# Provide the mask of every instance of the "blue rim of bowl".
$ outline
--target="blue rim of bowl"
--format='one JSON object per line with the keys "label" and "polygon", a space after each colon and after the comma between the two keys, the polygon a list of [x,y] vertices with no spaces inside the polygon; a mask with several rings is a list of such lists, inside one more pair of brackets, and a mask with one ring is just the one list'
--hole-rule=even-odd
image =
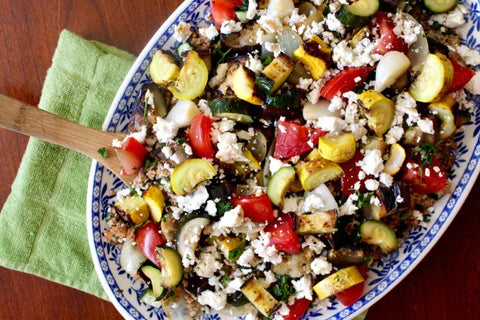
{"label": "blue rim of bowl", "polygon": [[[460,209],[472,188],[480,172],[480,135],[465,169],[447,202],[439,213],[427,232],[420,238],[401,262],[395,261],[396,267],[389,270],[378,283],[359,300],[351,306],[342,309],[328,319],[344,319],[355,316],[371,306],[391,290],[416,267],[441,237]],[[101,268],[102,263],[108,265],[102,239],[95,239],[94,234],[102,233],[99,223],[93,223],[94,213],[92,203],[99,203],[99,196],[93,192],[101,187],[105,167],[92,160],[87,197],[87,230],[90,249],[96,272],[108,297],[124,318],[129,319],[144,319],[140,312],[119,292],[119,286],[108,268],[106,272]],[[170,38],[175,30],[171,27],[182,15],[191,13],[205,1],[199,0],[190,0],[182,3],[159,29],[148,43],[137,59],[128,73],[117,94],[112,104],[103,127],[107,131],[113,131],[116,126],[112,121],[119,108],[119,101],[130,95],[126,93],[139,81],[133,81],[136,74],[143,71],[141,67],[148,55],[152,56],[156,49],[156,45],[161,36]],[[475,98],[475,104],[480,106],[480,98]],[[315,309],[307,315],[315,317]],[[126,105],[131,105],[132,101],[127,99]],[[199,4],[191,8],[191,4]],[[480,123],[475,123],[480,129]]]}

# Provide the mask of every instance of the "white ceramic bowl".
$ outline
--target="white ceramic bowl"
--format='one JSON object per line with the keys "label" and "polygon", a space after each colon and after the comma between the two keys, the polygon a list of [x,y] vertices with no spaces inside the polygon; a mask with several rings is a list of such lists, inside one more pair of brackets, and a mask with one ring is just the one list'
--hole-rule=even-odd
{"label": "white ceramic bowl", "polygon": [[[471,121],[456,133],[455,140],[458,144],[452,178],[453,194],[449,197],[445,197],[436,203],[434,212],[430,214],[428,223],[422,222],[419,227],[411,231],[398,250],[382,259],[369,271],[367,283],[362,298],[350,307],[345,307],[334,299],[331,306],[326,310],[310,309],[304,319],[349,319],[374,304],[401,281],[425,256],[444,232],[462,206],[476,179],[480,169],[480,112],[477,108]],[[122,182],[94,160],[91,167],[87,201],[87,228],[92,257],[99,278],[110,299],[125,319],[167,319],[163,311],[144,304],[139,300],[146,286],[136,281],[121,269],[119,261],[119,249],[102,241],[102,232],[105,228],[108,208],[114,198],[108,190],[124,188]],[[103,129],[112,132],[125,132],[136,101],[140,96],[142,86],[151,81],[147,71],[154,53],[159,49],[173,51],[175,47],[173,36],[175,27],[181,20],[197,25],[208,25],[204,18],[209,12],[209,0],[187,0],[177,9],[155,34],[135,62],[119,90],[105,121]],[[477,0],[463,1],[470,9],[468,24],[461,29],[465,45],[480,50],[480,13],[480,6]],[[218,314],[202,315],[201,319],[222,319]],[[476,105],[480,107],[480,96],[475,98]]]}

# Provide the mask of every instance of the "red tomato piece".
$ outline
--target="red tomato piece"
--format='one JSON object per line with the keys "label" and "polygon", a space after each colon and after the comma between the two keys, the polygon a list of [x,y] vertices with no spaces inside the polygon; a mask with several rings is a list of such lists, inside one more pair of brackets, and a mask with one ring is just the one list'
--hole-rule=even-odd
{"label": "red tomato piece", "polygon": [[[367,77],[372,69],[372,67],[359,67],[357,68],[349,68],[342,71],[338,74],[332,79],[323,87],[321,91],[321,95],[326,99],[331,100],[338,94],[342,94],[346,92],[354,90],[356,86],[364,82]],[[361,81],[357,82],[354,80],[360,77]]]}
{"label": "red tomato piece", "polygon": [[[358,175],[362,168],[356,165],[357,162],[362,160],[364,157],[358,149],[353,158],[348,161],[344,163],[340,164],[345,174],[341,178],[341,188],[343,196],[348,196],[354,193],[354,185],[359,181]],[[367,177],[361,181],[359,191],[364,193],[365,189],[364,182]]]}
{"label": "red tomato piece", "polygon": [[148,150],[139,142],[134,138],[133,137],[129,137],[124,143],[122,149],[128,152],[130,152],[134,154],[140,159],[144,159],[147,154],[148,154]]}
{"label": "red tomato piece", "polygon": [[305,298],[301,298],[303,299],[296,299],[294,303],[293,304],[288,306],[290,311],[288,315],[283,316],[283,320],[297,320],[299,319],[305,314],[309,307],[312,301]]}
{"label": "red tomato piece", "polygon": [[133,137],[129,137],[123,144],[122,149],[115,148],[116,154],[119,159],[122,166],[122,173],[126,175],[130,175],[134,174],[142,167],[144,163],[145,157],[148,153],[148,150],[139,142]]}
{"label": "red tomato piece", "polygon": [[312,149],[318,142],[319,137],[324,136],[327,132],[318,129],[314,130],[290,121],[279,120],[277,124],[276,137],[274,156],[276,158],[288,158],[299,155]]}
{"label": "red tomato piece", "polygon": [[210,135],[211,130],[212,126],[212,119],[205,115],[199,114],[193,118],[190,127],[188,135],[188,139],[192,148],[193,152],[199,157],[204,158],[213,159],[214,155],[214,151],[211,140]]}
{"label": "red tomato piece", "polygon": [[[343,291],[339,292],[336,296],[341,303],[345,306],[349,306],[356,302],[362,296],[364,288],[365,282],[364,280],[363,282],[362,282]],[[368,268],[364,266],[357,266],[358,271],[361,273],[362,277],[366,280],[366,274],[368,270]]]}
{"label": "red tomato piece", "polygon": [[143,226],[135,232],[135,240],[136,244],[139,249],[145,256],[147,258],[159,268],[162,268],[156,258],[157,254],[156,247],[164,245],[167,241],[160,232],[157,224],[152,221],[149,221]]}
{"label": "red tomato piece", "polygon": [[457,61],[454,57],[449,58],[453,66],[454,70],[454,74],[453,76],[451,85],[449,89],[449,92],[453,92],[457,91],[461,89],[472,79],[475,74],[476,73],[472,70],[464,66],[457,62]]}
{"label": "red tomato piece", "polygon": [[298,253],[300,250],[300,240],[299,236],[295,233],[294,228],[294,220],[289,214],[283,214],[278,216],[275,220],[264,229],[265,232],[269,232],[271,234],[270,241],[270,245],[274,245],[278,249],[286,252],[292,254]]}
{"label": "red tomato piece", "polygon": [[211,0],[210,2],[212,15],[215,25],[219,29],[224,21],[233,20],[237,20],[237,17],[234,11],[235,8],[243,4],[243,0]]}
{"label": "red tomato piece", "polygon": [[408,160],[405,165],[402,180],[407,182],[413,185],[413,191],[423,194],[434,193],[438,192],[445,188],[447,184],[447,179],[446,174],[442,166],[438,160],[434,159],[431,165],[425,165],[423,168],[422,175],[420,175],[420,166],[412,160]]}
{"label": "red tomato piece", "polygon": [[244,216],[249,218],[253,221],[258,222],[265,222],[270,223],[274,221],[274,210],[272,206],[272,203],[269,198],[266,194],[263,194],[259,196],[252,195],[237,197],[232,199],[231,201],[234,206],[240,205],[244,212]]}
{"label": "red tomato piece", "polygon": [[384,55],[386,53],[390,51],[399,51],[405,53],[407,53],[408,48],[404,40],[399,37],[397,37],[393,31],[395,27],[394,21],[383,12],[379,11],[375,14],[376,24],[378,26],[380,34],[380,40],[377,46],[373,51],[373,53]]}

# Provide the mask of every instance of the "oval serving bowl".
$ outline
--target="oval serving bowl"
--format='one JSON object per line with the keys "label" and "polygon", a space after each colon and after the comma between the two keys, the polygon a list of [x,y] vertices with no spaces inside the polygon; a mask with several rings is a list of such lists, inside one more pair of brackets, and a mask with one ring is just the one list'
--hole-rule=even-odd
{"label": "oval serving bowl", "polygon": [[[375,303],[398,284],[420,262],[439,239],[460,209],[472,187],[480,170],[480,111],[477,107],[471,120],[456,133],[455,140],[458,144],[452,178],[452,194],[443,198],[436,202],[435,209],[428,217],[428,222],[423,222],[410,232],[397,251],[381,259],[368,273],[368,278],[362,298],[351,306],[345,307],[335,299],[327,309],[310,308],[304,319],[349,319],[360,313]],[[109,190],[119,190],[125,187],[121,181],[101,165],[93,160],[90,175],[87,199],[87,229],[91,253],[97,274],[109,298],[123,317],[127,319],[168,319],[163,311],[147,305],[139,301],[146,286],[136,281],[121,268],[119,260],[120,250],[102,240],[102,232],[105,228],[108,209],[114,197]],[[156,33],[146,46],[132,67],[114,99],[102,129],[112,132],[126,132],[136,102],[140,97],[142,86],[151,81],[148,71],[148,67],[155,52],[159,49],[173,52],[175,48],[174,31],[177,24],[182,21],[202,26],[209,24],[205,17],[210,13],[209,0],[187,0],[175,11]],[[468,23],[460,29],[463,38],[463,44],[480,51],[480,25],[480,4],[475,0],[460,1],[469,7]],[[200,319],[222,319],[218,314],[204,314]],[[480,96],[472,98],[476,106],[480,106]]]}

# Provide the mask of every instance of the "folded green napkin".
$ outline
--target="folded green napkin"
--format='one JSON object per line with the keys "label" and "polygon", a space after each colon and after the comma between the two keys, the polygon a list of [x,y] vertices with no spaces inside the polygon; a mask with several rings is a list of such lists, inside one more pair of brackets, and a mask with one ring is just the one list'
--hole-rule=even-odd
{"label": "folded green napkin", "polygon": [[[32,138],[29,142],[11,192],[0,214],[0,265],[9,268],[33,274],[85,291],[103,298],[106,296],[96,275],[89,251],[85,221],[87,184],[91,159],[78,153]],[[134,60],[134,55],[94,41],[87,41],[67,31],[62,31],[51,67],[47,74],[39,106],[43,109],[87,126],[100,129],[117,90]]]}

